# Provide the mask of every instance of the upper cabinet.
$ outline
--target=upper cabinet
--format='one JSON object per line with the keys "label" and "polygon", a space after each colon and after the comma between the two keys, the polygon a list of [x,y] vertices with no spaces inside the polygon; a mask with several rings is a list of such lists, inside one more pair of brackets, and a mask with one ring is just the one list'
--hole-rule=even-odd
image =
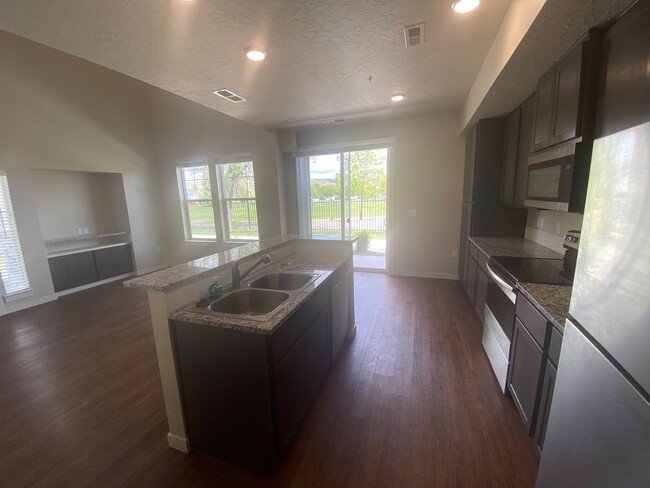
{"label": "upper cabinet", "polygon": [[508,116],[506,128],[506,136],[503,165],[502,169],[501,200],[504,204],[517,207],[525,207],[525,202],[528,177],[528,161],[531,151],[533,136],[536,96],[532,94],[525,102]]}
{"label": "upper cabinet", "polygon": [[580,137],[591,138],[596,104],[598,71],[597,66],[600,55],[600,41],[602,34],[600,30],[592,30],[585,36],[568,52],[539,80],[535,96],[535,109],[532,151],[536,152],[557,144]]}
{"label": "upper cabinet", "polygon": [[608,30],[604,37],[603,48],[604,75],[600,86],[598,128],[596,136],[601,137],[639,125],[650,121],[650,2],[638,2]]}

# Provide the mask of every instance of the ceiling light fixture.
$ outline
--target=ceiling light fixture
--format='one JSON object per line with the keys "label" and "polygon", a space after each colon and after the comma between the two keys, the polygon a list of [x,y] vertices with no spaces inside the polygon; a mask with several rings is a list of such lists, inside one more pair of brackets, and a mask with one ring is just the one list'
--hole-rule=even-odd
{"label": "ceiling light fixture", "polygon": [[247,58],[253,61],[261,61],[265,59],[267,55],[267,52],[259,48],[255,47],[250,47],[246,48],[244,52],[245,52]]}
{"label": "ceiling light fixture", "polygon": [[451,7],[454,11],[458,13],[465,13],[469,12],[473,10],[479,6],[480,0],[457,0],[452,3]]}
{"label": "ceiling light fixture", "polygon": [[400,93],[396,93],[398,94],[395,94],[390,97],[391,101],[396,102],[400,102],[405,99],[405,95]]}

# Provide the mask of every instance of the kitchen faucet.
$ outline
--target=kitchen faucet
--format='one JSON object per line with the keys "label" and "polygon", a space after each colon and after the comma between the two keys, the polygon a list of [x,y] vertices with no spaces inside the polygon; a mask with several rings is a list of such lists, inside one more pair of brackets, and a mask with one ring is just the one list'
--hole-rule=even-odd
{"label": "kitchen faucet", "polygon": [[263,263],[268,264],[271,262],[271,258],[269,254],[264,254],[254,263],[252,267],[242,274],[240,274],[239,264],[241,259],[237,260],[232,263],[232,288],[239,288],[241,284],[241,280],[247,276],[256,268]]}

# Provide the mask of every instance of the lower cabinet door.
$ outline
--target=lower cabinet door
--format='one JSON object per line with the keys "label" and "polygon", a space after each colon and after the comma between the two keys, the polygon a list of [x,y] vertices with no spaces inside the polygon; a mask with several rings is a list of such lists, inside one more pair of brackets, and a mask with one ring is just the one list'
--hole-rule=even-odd
{"label": "lower cabinet door", "polygon": [[97,273],[94,259],[93,252],[89,251],[54,257],[48,259],[51,275],[55,292],[66,290],[87,284],[97,281]]}
{"label": "lower cabinet door", "polygon": [[538,451],[540,454],[542,452],[545,438],[549,414],[551,406],[557,371],[549,359],[546,363],[537,419],[535,431],[535,439]]}
{"label": "lower cabinet door", "polygon": [[98,280],[102,280],[117,276],[123,275],[133,271],[131,248],[129,244],[101,249],[94,251],[96,264],[97,268]]}
{"label": "lower cabinet door", "polygon": [[479,266],[477,269],[477,281],[475,295],[475,310],[480,319],[481,323],[484,323],[484,312],[487,294],[487,291],[489,279],[487,274]]}
{"label": "lower cabinet door", "polygon": [[277,448],[281,454],[285,452],[302,417],[305,412],[309,402],[306,363],[306,343],[304,334],[284,357],[273,372],[273,380],[276,440]]}
{"label": "lower cabinet door", "polygon": [[307,367],[307,375],[308,393],[310,401],[315,396],[330,368],[332,361],[332,352],[330,340],[330,307],[329,304],[323,308],[312,322],[305,336],[305,343]]}
{"label": "lower cabinet door", "polygon": [[535,412],[538,396],[540,375],[542,367],[543,353],[541,349],[519,320],[515,318],[515,324],[510,354],[510,367],[508,375],[508,387],[518,411],[525,425],[529,435],[533,433]]}
{"label": "lower cabinet door", "polygon": [[476,260],[472,257],[470,257],[468,263],[468,282],[467,293],[473,305],[475,302],[475,294],[477,279],[477,271],[478,265]]}
{"label": "lower cabinet door", "polygon": [[353,272],[350,270],[340,282],[333,287],[331,297],[331,322],[332,362],[336,359],[346,339],[350,320],[350,295],[353,279]]}

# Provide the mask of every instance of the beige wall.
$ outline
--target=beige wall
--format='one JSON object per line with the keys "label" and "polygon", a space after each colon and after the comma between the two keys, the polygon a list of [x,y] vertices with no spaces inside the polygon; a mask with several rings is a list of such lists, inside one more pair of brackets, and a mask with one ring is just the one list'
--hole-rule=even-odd
{"label": "beige wall", "polygon": [[254,127],[231,117],[156,88],[150,87],[150,98],[156,144],[156,155],[160,176],[160,191],[164,216],[165,240],[164,254],[166,263],[174,264],[216,252],[224,247],[213,243],[186,242],[184,233],[177,181],[176,167],[179,160],[214,159],[215,155],[246,153],[252,154],[254,165],[260,237],[268,237],[279,234],[282,229],[278,176],[277,143],[275,135],[268,131]]}
{"label": "beige wall", "polygon": [[[437,115],[408,117],[319,127],[301,130],[297,132],[298,148],[313,146],[344,143],[390,137],[396,138],[393,190],[394,221],[389,225],[393,238],[393,273],[403,275],[449,278],[457,278],[458,258],[452,256],[452,251],[458,249],[459,244],[464,154],[464,137],[459,135],[460,116],[454,113]],[[296,214],[288,208],[291,202],[287,202],[287,216]],[[416,210],[417,217],[409,217],[409,210]]]}
{"label": "beige wall", "polygon": [[88,228],[89,234],[95,234],[122,231],[129,232],[128,216],[121,175],[116,173],[96,173],[77,171],[43,170],[31,170],[31,185],[43,238],[47,240],[77,235],[79,228]]}
{"label": "beige wall", "polygon": [[0,167],[7,172],[18,228],[29,277],[34,292],[31,298],[6,305],[9,311],[52,298],[53,291],[37,209],[34,190],[31,185],[31,169],[59,169],[98,172],[121,172],[124,179],[125,194],[131,220],[134,255],[139,269],[158,266],[160,262],[156,247],[160,241],[159,194],[153,156],[153,140],[147,86],[132,79],[96,65],[0,31]]}
{"label": "beige wall", "polygon": [[[22,247],[33,292],[32,296],[6,305],[0,314],[40,303],[54,298],[43,239],[54,237],[57,225],[75,230],[76,222],[88,218],[62,209],[56,223],[49,222],[57,213],[43,211],[45,204],[34,185],[34,170],[60,170],[102,173],[120,173],[109,178],[122,178],[128,218],[120,217],[116,227],[130,226],[137,269],[141,272],[215,252],[216,244],[191,244],[184,241],[175,168],[177,159],[212,156],[227,153],[251,153],[255,164],[260,230],[262,237],[277,234],[282,230],[277,142],[275,135],[100,66],[0,31],[0,168],[7,172]],[[55,177],[49,184],[66,186],[71,183]],[[47,179],[36,176],[37,186],[48,185]],[[46,216],[47,222],[39,222],[39,207]],[[119,195],[113,195],[112,205],[118,205]]]}

